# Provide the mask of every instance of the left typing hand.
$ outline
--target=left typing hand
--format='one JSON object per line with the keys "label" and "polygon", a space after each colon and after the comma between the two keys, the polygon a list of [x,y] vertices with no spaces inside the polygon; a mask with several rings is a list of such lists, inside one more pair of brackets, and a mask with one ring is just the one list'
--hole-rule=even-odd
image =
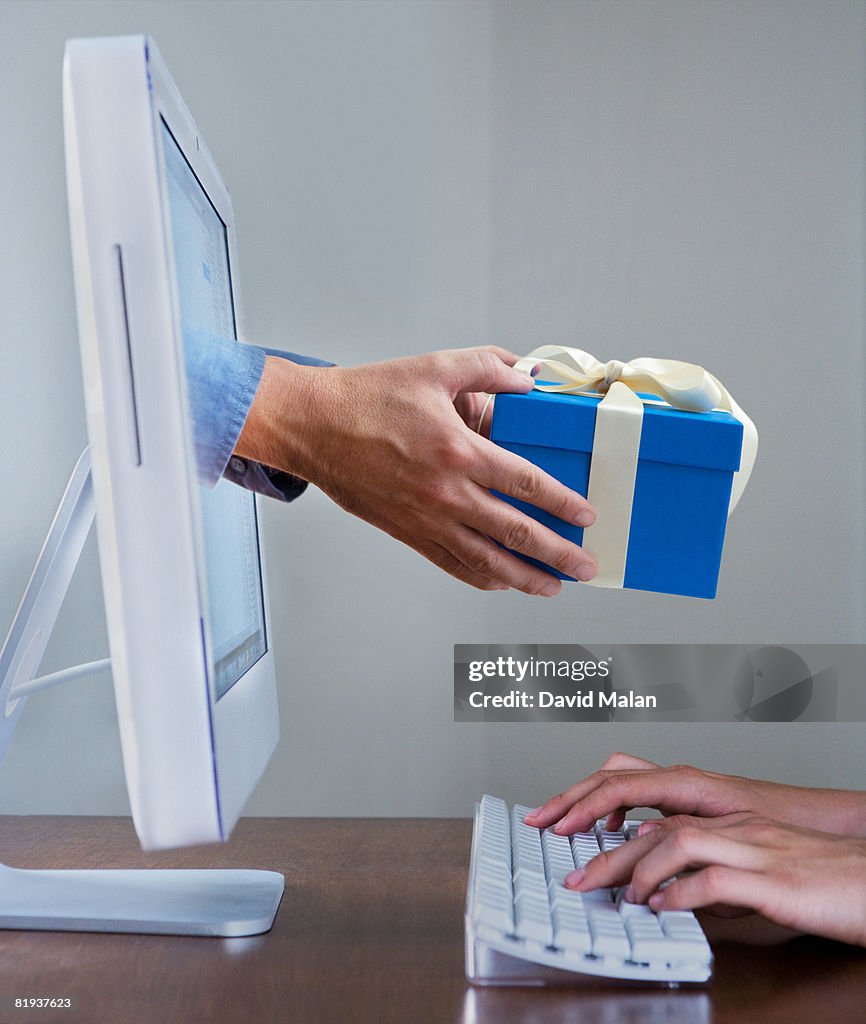
{"label": "left typing hand", "polygon": [[[628,884],[627,900],[649,904],[655,911],[709,908],[729,914],[733,908],[755,911],[778,925],[866,947],[866,840],[829,834],[741,814],[733,814],[713,819],[678,816],[643,824],[639,836],[609,853],[602,853],[588,863],[584,871],[576,871],[567,877],[566,885],[579,891]],[[661,889],[661,885],[681,872],[690,872]]]}

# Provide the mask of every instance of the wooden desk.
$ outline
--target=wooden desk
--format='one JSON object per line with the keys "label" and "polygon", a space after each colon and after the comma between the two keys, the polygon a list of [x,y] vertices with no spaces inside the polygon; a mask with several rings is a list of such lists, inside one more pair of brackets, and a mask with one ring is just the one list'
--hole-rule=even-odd
{"label": "wooden desk", "polygon": [[[668,1024],[795,1024],[849,1024],[866,1020],[866,952],[807,938],[763,949],[728,943],[717,944],[714,982],[701,992],[639,992],[610,989],[472,990],[463,978],[463,906],[471,826],[464,820],[384,820],[244,819],[228,845],[143,855],[127,818],[0,817],[0,860],[21,867],[260,867],[284,871],[288,884],[272,933],[247,940],[30,932],[0,932],[0,1023],[33,1024],[45,1021],[81,1024],[229,1024],[275,1022],[290,1024],[368,1024],[558,1022]],[[15,996],[69,996],[73,1009],[34,1010],[14,1009]]]}

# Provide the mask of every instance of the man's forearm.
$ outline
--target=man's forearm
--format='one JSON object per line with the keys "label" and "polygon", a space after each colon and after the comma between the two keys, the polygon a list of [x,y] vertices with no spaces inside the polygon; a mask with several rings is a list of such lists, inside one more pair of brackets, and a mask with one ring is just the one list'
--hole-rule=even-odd
{"label": "man's forearm", "polygon": [[321,389],[323,372],[321,368],[300,365],[278,357],[268,355],[256,394],[235,449],[238,455],[275,467],[304,479],[310,479],[310,469],[315,450],[311,435],[315,434],[315,423],[323,411]]}

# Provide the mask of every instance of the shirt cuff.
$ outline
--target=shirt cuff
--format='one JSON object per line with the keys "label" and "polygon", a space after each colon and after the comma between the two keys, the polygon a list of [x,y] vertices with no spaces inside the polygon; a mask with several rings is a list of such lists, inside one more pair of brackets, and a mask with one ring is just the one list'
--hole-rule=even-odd
{"label": "shirt cuff", "polygon": [[335,365],[319,358],[250,345],[212,335],[201,330],[184,329],[184,346],[190,408],[193,424],[194,446],[199,482],[210,489],[223,477],[245,488],[279,500],[291,501],[306,490],[307,483],[294,475],[233,454],[261,380],[267,354],[302,364],[326,367]]}
{"label": "shirt cuff", "polygon": [[261,348],[214,336],[198,330],[184,330],[184,345],[190,409],[193,424],[194,446],[199,481],[206,487],[214,487],[224,473],[241,433],[263,373],[266,354]]}

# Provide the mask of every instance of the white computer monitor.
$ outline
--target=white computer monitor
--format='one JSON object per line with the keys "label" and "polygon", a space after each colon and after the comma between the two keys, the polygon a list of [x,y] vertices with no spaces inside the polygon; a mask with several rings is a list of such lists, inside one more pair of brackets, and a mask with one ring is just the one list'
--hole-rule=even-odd
{"label": "white computer monitor", "polygon": [[63,89],[68,191],[76,295],[101,566],[124,763],[133,816],[142,847],[154,849],[226,839],[278,741],[278,723],[273,654],[263,556],[254,495],[224,480],[211,489],[199,484],[185,370],[184,337],[241,339],[233,208],[213,159],[151,39],[136,36],[69,41],[65,53]]}

